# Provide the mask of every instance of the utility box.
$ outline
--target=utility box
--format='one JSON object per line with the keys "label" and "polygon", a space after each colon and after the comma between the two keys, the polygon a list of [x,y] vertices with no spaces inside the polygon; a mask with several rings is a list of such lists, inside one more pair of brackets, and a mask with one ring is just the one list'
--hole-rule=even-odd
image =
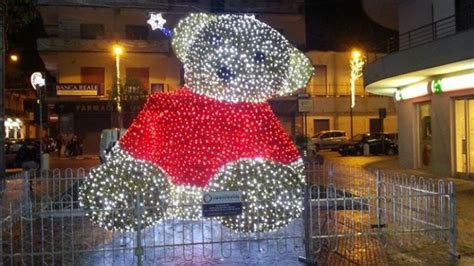
{"label": "utility box", "polygon": [[41,171],[48,170],[49,170],[50,156],[48,153],[43,153],[41,156]]}
{"label": "utility box", "polygon": [[365,156],[369,156],[370,154],[370,148],[369,144],[365,143],[364,145],[363,143],[363,155]]}

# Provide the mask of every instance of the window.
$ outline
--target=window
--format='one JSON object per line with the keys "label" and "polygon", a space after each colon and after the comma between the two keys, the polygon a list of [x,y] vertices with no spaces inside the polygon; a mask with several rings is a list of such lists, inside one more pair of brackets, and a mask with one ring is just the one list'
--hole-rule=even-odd
{"label": "window", "polygon": [[103,96],[104,94],[104,88],[105,72],[104,68],[98,67],[81,67],[81,83],[93,83],[100,84],[100,87],[97,95],[99,96]]}
{"label": "window", "polygon": [[104,37],[104,25],[100,24],[80,24],[80,31],[81,39],[103,39]]}
{"label": "window", "polygon": [[148,92],[149,90],[149,69],[147,68],[127,68],[126,71],[126,76],[129,81],[138,81],[142,88]]}
{"label": "window", "polygon": [[149,35],[148,26],[138,25],[126,25],[125,27],[126,39],[133,40],[147,40]]}

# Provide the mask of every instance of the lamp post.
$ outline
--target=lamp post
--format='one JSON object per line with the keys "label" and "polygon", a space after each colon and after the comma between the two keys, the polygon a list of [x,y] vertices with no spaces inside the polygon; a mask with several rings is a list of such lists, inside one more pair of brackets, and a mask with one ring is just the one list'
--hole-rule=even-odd
{"label": "lamp post", "polygon": [[40,157],[42,161],[43,150],[42,135],[43,130],[42,119],[43,121],[42,112],[43,97],[42,92],[46,85],[45,78],[45,74],[41,72],[35,72],[30,76],[30,81],[32,86],[37,92],[38,97],[37,102],[39,106],[39,130],[40,152]]}
{"label": "lamp post", "polygon": [[116,70],[116,81],[117,93],[116,100],[117,104],[118,120],[118,127],[123,129],[122,112],[121,99],[120,92],[121,94],[120,85],[120,57],[123,53],[123,49],[120,45],[115,45],[113,48],[113,52],[115,56]]}
{"label": "lamp post", "polygon": [[361,53],[361,52],[355,49],[351,52],[350,65],[351,70],[350,77],[350,91],[351,95],[350,102],[350,123],[351,139],[353,136],[353,109],[355,106],[355,84],[356,80],[362,76],[362,69],[365,62],[364,58]]}

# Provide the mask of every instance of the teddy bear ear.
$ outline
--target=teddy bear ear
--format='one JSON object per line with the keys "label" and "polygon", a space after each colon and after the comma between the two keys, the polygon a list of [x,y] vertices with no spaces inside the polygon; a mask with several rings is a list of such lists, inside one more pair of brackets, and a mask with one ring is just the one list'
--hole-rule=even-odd
{"label": "teddy bear ear", "polygon": [[174,52],[180,61],[184,62],[189,46],[193,44],[195,38],[206,25],[213,20],[217,18],[215,15],[213,15],[202,13],[192,13],[192,14],[179,21],[179,22],[173,31],[172,46]]}
{"label": "teddy bear ear", "polygon": [[291,48],[290,57],[290,62],[287,73],[287,77],[282,86],[280,90],[276,91],[278,95],[285,95],[290,94],[295,91],[306,86],[314,71],[312,64],[308,58],[301,52],[295,48]]}

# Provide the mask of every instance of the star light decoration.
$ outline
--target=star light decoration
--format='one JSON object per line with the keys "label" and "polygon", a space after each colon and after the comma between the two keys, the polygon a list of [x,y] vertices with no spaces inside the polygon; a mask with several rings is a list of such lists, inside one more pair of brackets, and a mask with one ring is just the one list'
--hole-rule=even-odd
{"label": "star light decoration", "polygon": [[[275,230],[288,224],[301,215],[304,183],[303,164],[296,148],[288,135],[281,126],[266,100],[272,96],[287,94],[305,86],[313,71],[310,61],[299,51],[290,45],[284,37],[267,25],[250,16],[193,14],[179,22],[173,33],[172,46],[177,56],[184,64],[186,83],[184,87],[172,93],[159,93],[152,95],[138,116],[113,150],[108,161],[88,177],[81,192],[81,200],[91,219],[104,227],[128,231],[140,226],[148,226],[161,219],[174,218],[190,220],[202,219],[201,208],[201,197],[203,192],[241,190],[243,200],[243,211],[241,215],[215,218],[224,225],[238,232],[263,232]],[[117,208],[133,208],[137,203],[137,198],[128,195],[138,195],[147,211],[141,218],[129,212],[117,213]]]}
{"label": "star light decoration", "polygon": [[149,18],[147,22],[151,27],[153,31],[154,30],[158,29],[161,30],[166,36],[170,37],[172,34],[172,32],[168,29],[164,27],[164,25],[166,22],[166,20],[162,17],[162,13],[150,12],[149,14]]}

